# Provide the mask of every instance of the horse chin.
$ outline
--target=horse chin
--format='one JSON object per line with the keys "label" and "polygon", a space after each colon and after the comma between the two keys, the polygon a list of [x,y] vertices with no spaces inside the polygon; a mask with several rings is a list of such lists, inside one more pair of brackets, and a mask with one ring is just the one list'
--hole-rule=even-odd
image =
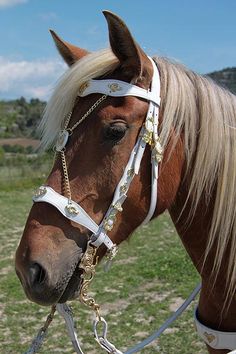
{"label": "horse chin", "polygon": [[81,283],[81,277],[82,271],[78,268],[76,268],[67,285],[64,291],[61,296],[57,302],[60,303],[64,303],[69,300],[73,300],[77,298],[79,296]]}

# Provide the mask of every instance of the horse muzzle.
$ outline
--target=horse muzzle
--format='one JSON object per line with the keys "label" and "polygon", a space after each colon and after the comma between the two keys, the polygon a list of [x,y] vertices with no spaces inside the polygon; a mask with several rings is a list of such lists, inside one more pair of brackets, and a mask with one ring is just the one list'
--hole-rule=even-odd
{"label": "horse muzzle", "polygon": [[32,301],[45,306],[54,304],[60,302],[65,302],[66,300],[74,298],[80,285],[80,279],[81,271],[78,267],[84,251],[77,245],[75,241],[67,239],[62,239],[61,235],[51,235],[46,241],[44,237],[43,247],[40,246],[38,233],[32,238],[35,242],[27,243],[21,242],[16,252],[15,265],[16,272],[20,280],[27,297]]}
{"label": "horse muzzle", "polygon": [[77,256],[69,265],[68,263],[62,267],[55,267],[55,269],[48,269],[43,262],[32,262],[29,266],[24,268],[20,267],[16,264],[16,272],[20,280],[27,297],[32,301],[45,306],[51,305],[59,302],[60,303],[70,300],[76,297],[80,284],[80,280],[81,270],[77,267],[81,257]]}

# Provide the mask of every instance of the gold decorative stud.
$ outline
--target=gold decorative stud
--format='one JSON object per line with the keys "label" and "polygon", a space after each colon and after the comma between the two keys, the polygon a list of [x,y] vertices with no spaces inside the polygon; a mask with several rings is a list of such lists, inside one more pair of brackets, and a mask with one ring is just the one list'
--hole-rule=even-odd
{"label": "gold decorative stud", "polygon": [[119,84],[115,83],[111,83],[113,84],[109,84],[108,86],[110,90],[110,92],[115,92],[123,90],[122,89],[121,85],[120,87]]}
{"label": "gold decorative stud", "polygon": [[44,196],[47,192],[47,191],[46,187],[42,186],[38,188],[34,193],[34,197],[37,198]]}
{"label": "gold decorative stud", "polygon": [[143,135],[142,138],[143,141],[150,145],[152,144],[152,133],[153,132],[149,131],[146,130]]}
{"label": "gold decorative stud", "polygon": [[155,144],[152,151],[153,151],[153,153],[157,162],[160,163],[162,161],[163,155],[163,149],[161,144],[159,140],[160,139],[156,140]]}
{"label": "gold decorative stud", "polygon": [[149,116],[147,119],[147,121],[151,121],[149,122],[154,123],[154,117],[153,116]]}
{"label": "gold decorative stud", "polygon": [[213,342],[216,338],[216,336],[210,333],[204,332],[203,334],[207,340],[209,344],[210,343]]}
{"label": "gold decorative stud", "polygon": [[66,212],[72,216],[75,216],[79,214],[79,212],[77,208],[71,204],[68,204],[65,208]]}
{"label": "gold decorative stud", "polygon": [[129,177],[133,177],[134,175],[134,168],[130,168],[127,172],[127,176]]}
{"label": "gold decorative stud", "polygon": [[154,128],[153,127],[153,118],[148,118],[145,122],[145,127],[147,131],[152,133]]}
{"label": "gold decorative stud", "polygon": [[114,225],[114,221],[113,220],[109,218],[110,219],[105,220],[104,223],[104,228],[106,231],[110,231],[112,230]]}
{"label": "gold decorative stud", "polygon": [[124,193],[125,195],[126,191],[127,193],[128,187],[127,183],[123,183],[125,184],[121,185],[120,189],[120,193]]}
{"label": "gold decorative stud", "polygon": [[84,92],[89,86],[89,82],[84,82],[80,87],[78,93],[79,91],[79,95],[82,95]]}
{"label": "gold decorative stud", "polygon": [[158,163],[162,162],[163,156],[158,154],[156,154],[155,158],[157,163]]}
{"label": "gold decorative stud", "polygon": [[117,203],[113,205],[113,208],[118,211],[121,212],[123,211],[123,209],[121,205],[121,203],[117,202]]}
{"label": "gold decorative stud", "polygon": [[155,143],[155,148],[158,153],[162,154],[163,153],[163,149],[161,144],[159,140],[159,138]]}
{"label": "gold decorative stud", "polygon": [[116,256],[118,252],[118,248],[116,244],[115,243],[109,251],[108,249],[106,254],[107,255],[105,255],[108,260],[111,260]]}

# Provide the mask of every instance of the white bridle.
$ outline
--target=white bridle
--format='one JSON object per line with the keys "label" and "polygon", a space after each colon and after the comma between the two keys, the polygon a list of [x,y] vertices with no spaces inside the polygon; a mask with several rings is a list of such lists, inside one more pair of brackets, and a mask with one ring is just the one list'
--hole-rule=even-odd
{"label": "white bridle", "polygon": [[[152,174],[151,193],[151,198],[149,211],[143,223],[147,223],[152,217],[155,211],[157,202],[157,192],[158,164],[162,158],[162,148],[159,140],[158,131],[158,122],[160,102],[160,76],[157,67],[152,59],[150,58],[153,68],[153,75],[151,88],[147,90],[126,82],[115,80],[91,80],[82,84],[77,95],[83,97],[95,93],[100,93],[107,96],[117,97],[126,96],[135,96],[149,101],[149,105],[148,110],[144,124],[139,134],[136,144],[131,152],[129,160],[122,176],[115,190],[112,202],[100,224],[95,223],[83,208],[79,204],[68,198],[58,193],[48,186],[42,186],[38,189],[33,197],[33,202],[45,202],[50,204],[57,208],[63,216],[89,229],[92,233],[89,243],[96,248],[103,244],[106,246],[111,257],[116,253],[116,246],[107,234],[113,228],[116,218],[117,213],[122,211],[122,205],[127,197],[127,193],[134,176],[139,173],[141,161],[147,144],[151,146],[152,150],[151,157]],[[69,133],[70,129],[65,129],[60,132],[58,140],[56,144],[56,149],[59,153],[65,148],[69,138]]]}
{"label": "white bridle", "polygon": [[[118,212],[122,212],[122,206],[127,197],[128,190],[135,175],[138,175],[146,146],[150,144],[151,152],[151,197],[149,210],[142,224],[147,223],[152,217],[156,209],[157,201],[158,164],[162,159],[162,147],[159,139],[158,130],[158,123],[160,103],[160,76],[157,67],[150,57],[153,69],[153,75],[150,89],[144,89],[132,84],[118,80],[91,80],[82,84],[79,89],[78,96],[83,97],[95,93],[103,94],[80,119],[79,121],[70,128],[68,127],[72,113],[71,111],[66,118],[64,128],[59,134],[55,147],[57,152],[60,153],[64,177],[64,188],[65,196],[58,193],[49,186],[40,186],[33,197],[33,202],[45,202],[50,204],[57,208],[63,216],[76,223],[85,227],[93,233],[88,242],[87,249],[80,263],[80,267],[84,272],[82,276],[83,280],[80,290],[80,300],[94,310],[96,314],[96,319],[94,322],[94,334],[97,341],[103,349],[110,353],[123,354],[112,344],[106,339],[107,323],[99,314],[99,307],[93,299],[87,297],[87,287],[95,273],[95,256],[97,248],[104,244],[107,249],[107,255],[110,260],[117,254],[117,247],[107,234],[113,227],[116,220],[116,216]],[[102,221],[99,225],[95,222],[79,204],[72,200],[67,166],[65,153],[66,145],[70,136],[76,128],[107,96],[117,97],[128,96],[132,96],[144,99],[149,102],[149,105],[145,120],[141,129],[136,143],[131,153],[123,174],[114,192],[113,200],[106,213]],[[66,322],[72,342],[77,353],[83,354],[72,323],[72,317],[68,312],[68,308],[66,304],[57,304],[57,309],[62,315]],[[32,350],[41,344],[43,336],[40,335],[32,345]],[[98,337],[97,330],[98,324],[102,325],[103,329],[103,335]],[[90,278],[87,282],[85,279],[85,274]]]}
{"label": "white bridle", "polygon": [[[134,96],[147,100],[149,103],[147,114],[136,143],[131,153],[123,174],[115,190],[112,202],[107,211],[102,221],[99,225],[95,222],[79,204],[73,201],[70,197],[61,195],[48,186],[41,186],[36,192],[33,198],[34,202],[45,202],[50,204],[57,208],[63,216],[85,227],[93,233],[87,245],[90,245],[97,249],[103,244],[107,247],[109,259],[113,258],[116,253],[117,247],[106,233],[113,229],[117,213],[122,211],[122,206],[127,197],[128,190],[133,179],[139,172],[142,159],[147,143],[151,148],[151,198],[149,210],[142,224],[147,223],[152,217],[156,209],[157,201],[158,164],[161,162],[163,153],[158,134],[158,123],[160,103],[160,77],[159,72],[153,60],[149,58],[153,67],[153,76],[150,90],[146,90],[135,85],[117,80],[90,80],[81,85],[77,96],[83,97],[95,93],[104,94],[72,128],[65,127],[60,133],[56,145],[56,151],[63,154],[70,135],[77,126],[108,96],[116,97],[129,96]],[[205,326],[195,317],[196,326],[200,335],[208,345],[214,348],[225,348],[232,349],[235,347],[236,339],[235,333],[219,332]],[[201,285],[198,285],[191,295],[170,319],[156,332],[134,348],[125,354],[130,354],[139,350],[159,336],[168,326],[189,304],[195,297],[200,290]],[[94,334],[97,341],[103,349],[110,353],[123,354],[113,346],[106,338],[107,325],[105,320],[100,317],[94,324]],[[71,315],[66,304],[57,304],[57,309],[62,315],[66,321],[72,342],[77,353],[83,354],[77,338],[73,324]],[[44,337],[40,332],[35,342],[27,353],[35,353],[34,348],[39,348]],[[97,334],[97,327],[98,323],[102,324],[104,333],[100,338]],[[214,338],[214,343],[208,342],[209,334]],[[70,112],[66,122],[69,123],[72,112]],[[69,182],[67,171],[64,170],[64,177],[67,177]],[[231,353],[236,354],[235,349]]]}

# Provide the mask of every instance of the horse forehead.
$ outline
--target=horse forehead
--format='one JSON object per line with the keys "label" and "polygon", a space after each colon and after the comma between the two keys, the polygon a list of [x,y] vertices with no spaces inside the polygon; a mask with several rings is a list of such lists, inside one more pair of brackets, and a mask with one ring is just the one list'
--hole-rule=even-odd
{"label": "horse forehead", "polygon": [[146,114],[148,106],[148,102],[142,99],[132,96],[124,96],[122,97],[108,97],[108,104],[104,106],[104,107],[100,109],[99,114],[102,117],[111,117],[114,115],[120,116],[125,118],[126,117],[132,116],[134,113],[142,116]]}

